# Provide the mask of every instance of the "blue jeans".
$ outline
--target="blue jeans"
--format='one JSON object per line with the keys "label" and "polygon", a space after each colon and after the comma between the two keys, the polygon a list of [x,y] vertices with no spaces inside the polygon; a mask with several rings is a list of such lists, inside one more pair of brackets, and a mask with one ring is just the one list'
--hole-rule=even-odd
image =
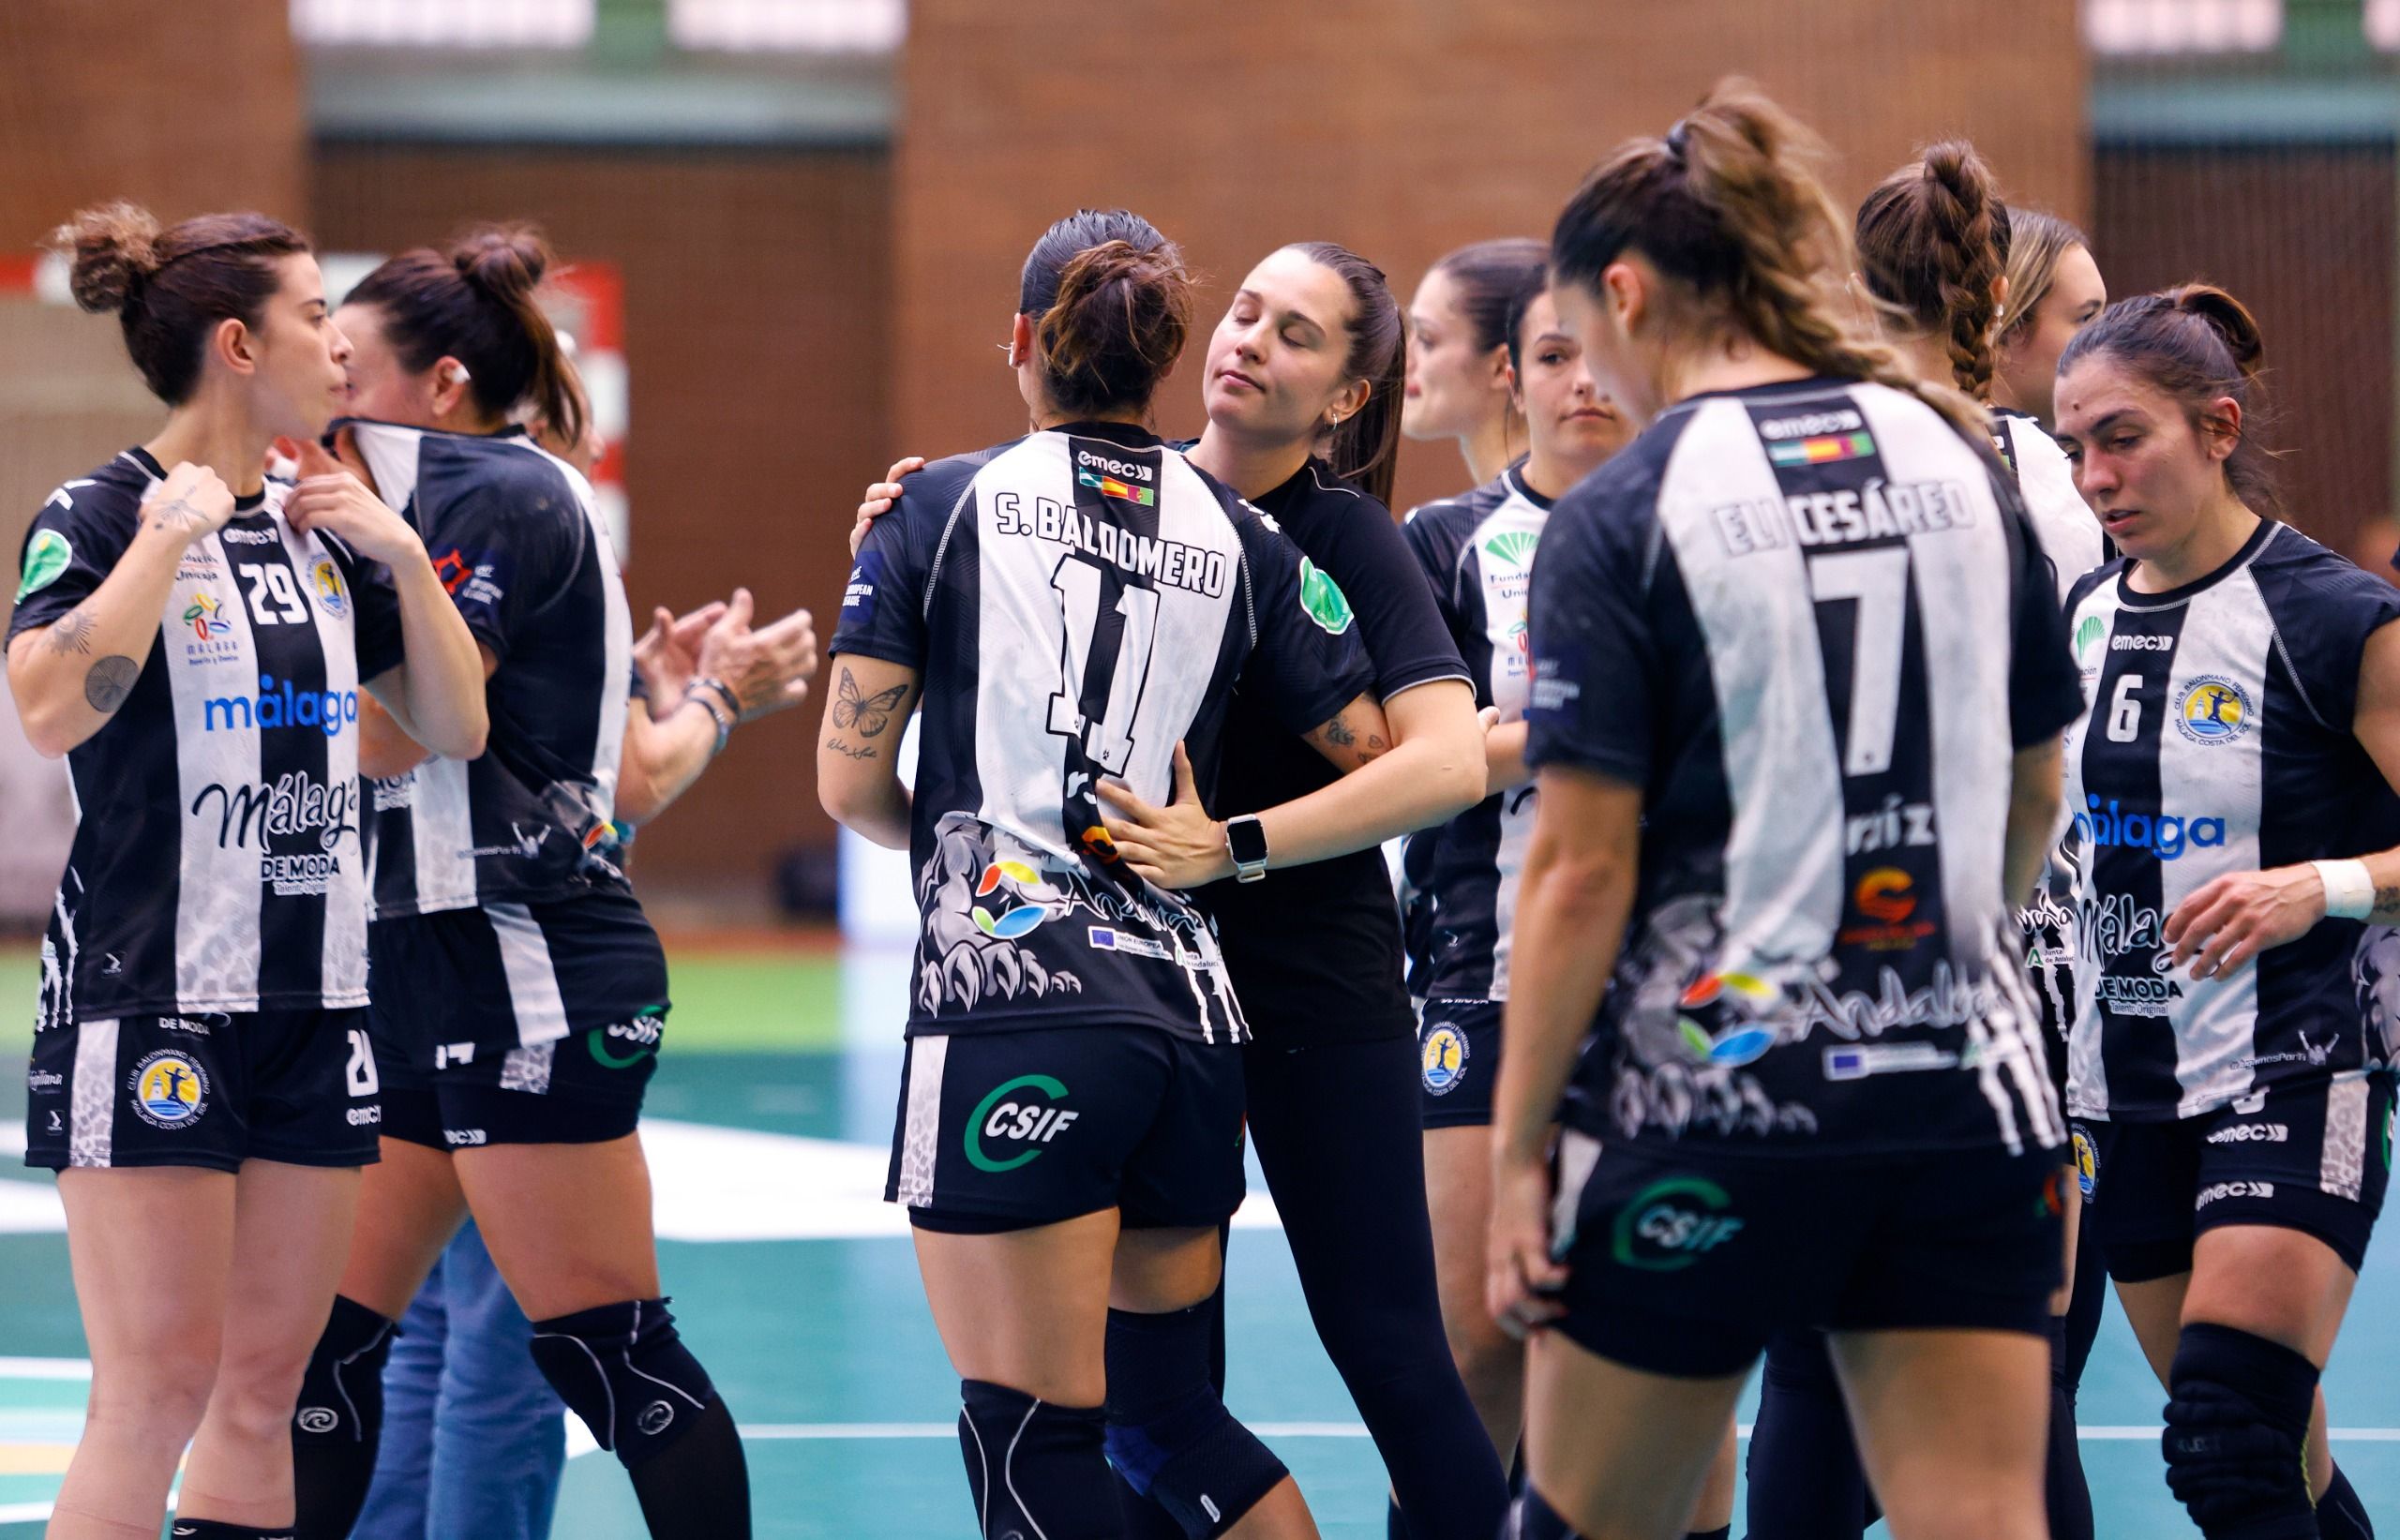
{"label": "blue jeans", "polygon": [[444,1252],[405,1317],[384,1375],[385,1411],[375,1479],[352,1540],[544,1540],[549,1531],[564,1461],[563,1407],[530,1357],[531,1326],[502,1280],[472,1221]]}

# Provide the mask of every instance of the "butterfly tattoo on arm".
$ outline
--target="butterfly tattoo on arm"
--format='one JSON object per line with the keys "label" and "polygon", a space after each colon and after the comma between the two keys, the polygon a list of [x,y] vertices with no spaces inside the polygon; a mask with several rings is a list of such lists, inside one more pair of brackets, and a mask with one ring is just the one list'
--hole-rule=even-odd
{"label": "butterfly tattoo on arm", "polygon": [[890,725],[892,714],[909,687],[905,683],[867,695],[862,695],[849,670],[846,667],[839,672],[836,697],[832,706],[832,717],[836,729],[855,728],[862,737],[871,739],[879,736]]}

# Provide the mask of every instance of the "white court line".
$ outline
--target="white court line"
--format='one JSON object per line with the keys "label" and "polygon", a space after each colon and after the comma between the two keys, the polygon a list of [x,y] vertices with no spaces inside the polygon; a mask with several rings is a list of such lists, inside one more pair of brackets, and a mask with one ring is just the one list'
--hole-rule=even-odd
{"label": "white court line", "polygon": [[0,1356],[0,1380],[88,1382],[93,1375],[89,1360],[68,1358],[15,1357]]}

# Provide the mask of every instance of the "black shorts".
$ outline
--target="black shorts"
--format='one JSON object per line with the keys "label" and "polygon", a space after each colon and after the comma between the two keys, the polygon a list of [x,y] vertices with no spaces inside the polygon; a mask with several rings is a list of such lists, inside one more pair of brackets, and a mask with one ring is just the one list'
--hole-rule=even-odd
{"label": "black shorts", "polygon": [[1426,1002],[1418,1033],[1420,1070],[1422,1128],[1489,1127],[1493,1120],[1493,1092],[1500,1067],[1502,1001],[1432,999]]}
{"label": "black shorts", "polygon": [[2048,1334],[2050,1296],[2062,1278],[2064,1170],[2056,1150],[1929,1152],[1860,1159],[1714,1159],[1644,1149],[1600,1151],[1590,1137],[1571,1130],[1561,1137],[1556,1252],[1569,1269],[1558,1330],[1591,1353],[1633,1368],[1674,1377],[1717,1378],[1746,1371],[1778,1329],[1803,1326],[1832,1330],[1966,1328]]}
{"label": "black shorts", "polygon": [[666,959],[654,932],[630,894],[598,893],[547,905],[502,905],[378,920],[368,928],[373,995],[368,1020],[384,1070],[384,1134],[434,1148],[603,1142],[633,1132],[662,1042],[668,1008]]}
{"label": "black shorts", "polygon": [[2131,1284],[2189,1272],[2198,1233],[2225,1225],[2264,1225],[2306,1233],[2332,1248],[2353,1271],[2360,1268],[2391,1177],[2393,1084],[2390,1074],[2359,1072],[2332,1080],[2274,1088],[2191,1118],[2143,1124],[2079,1117],[2073,1123],[2078,1172],[2090,1223],[2114,1279]]}
{"label": "black shorts", "polygon": [[934,1231],[981,1234],[1026,1229],[1116,1207],[1127,1228],[1212,1227],[1229,1218],[1243,1199],[1244,1072],[1240,1050],[1231,1045],[1196,1043],[1151,1027],[1077,1026],[913,1038],[905,1066],[885,1200],[907,1205],[912,1224]]}
{"label": "black shorts", "polygon": [[363,1009],[86,1020],[37,1033],[28,1073],[27,1165],[46,1168],[193,1167],[233,1172],[250,1158],[322,1167],[358,1167],[377,1160],[380,1078]]}

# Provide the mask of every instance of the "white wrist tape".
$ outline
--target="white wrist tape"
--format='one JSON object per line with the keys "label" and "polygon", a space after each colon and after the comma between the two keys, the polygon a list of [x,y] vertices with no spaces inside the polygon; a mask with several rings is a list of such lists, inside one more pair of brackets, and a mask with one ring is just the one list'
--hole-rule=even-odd
{"label": "white wrist tape", "polygon": [[2375,884],[2367,866],[2361,860],[2318,860],[2310,862],[2322,879],[2326,897],[2326,913],[2329,918],[2362,920],[2371,918],[2375,905]]}

